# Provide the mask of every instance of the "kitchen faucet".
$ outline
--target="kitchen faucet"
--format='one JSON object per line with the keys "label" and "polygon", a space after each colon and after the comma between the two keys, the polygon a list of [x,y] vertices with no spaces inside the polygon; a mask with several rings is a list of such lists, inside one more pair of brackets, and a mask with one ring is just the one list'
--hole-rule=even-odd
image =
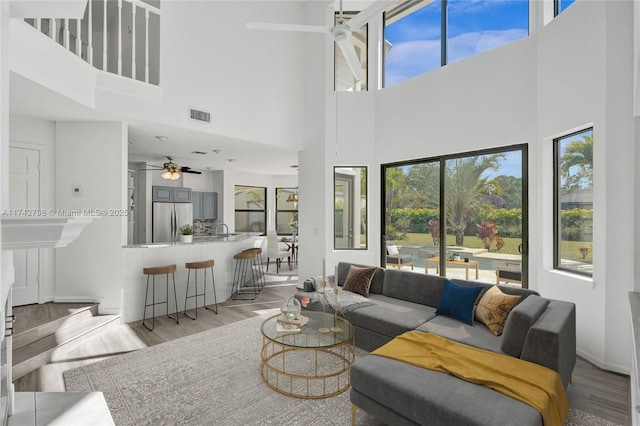
{"label": "kitchen faucet", "polygon": [[226,227],[226,233],[224,234],[223,235],[228,238],[229,234],[229,230],[227,225],[224,223],[221,223],[217,224],[214,230],[214,234],[218,234],[218,228],[222,226],[224,230]]}

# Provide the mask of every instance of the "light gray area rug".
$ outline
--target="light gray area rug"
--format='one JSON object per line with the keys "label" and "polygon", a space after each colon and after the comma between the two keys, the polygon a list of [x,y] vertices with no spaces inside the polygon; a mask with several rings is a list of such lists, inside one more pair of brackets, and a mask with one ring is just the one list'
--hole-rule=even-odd
{"label": "light gray area rug", "polygon": [[[260,329],[261,322],[272,314],[256,317],[112,358],[64,372],[66,391],[102,391],[117,426],[135,425],[349,425],[351,420],[351,407],[348,391],[331,398],[319,400],[306,400],[285,396],[269,388],[263,381],[260,374],[260,351],[262,344]],[[566,426],[608,426],[614,424],[589,414],[571,409]],[[356,420],[357,425],[379,426],[383,424],[359,409]],[[366,352],[358,351],[356,356],[363,356]]]}

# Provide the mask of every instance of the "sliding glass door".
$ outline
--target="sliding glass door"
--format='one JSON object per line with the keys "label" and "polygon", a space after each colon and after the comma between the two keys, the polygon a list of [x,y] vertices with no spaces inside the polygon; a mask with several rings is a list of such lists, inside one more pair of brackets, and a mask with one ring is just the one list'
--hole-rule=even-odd
{"label": "sliding glass door", "polygon": [[527,196],[526,171],[527,158],[526,145],[512,147],[383,165],[384,192],[383,252],[382,263],[386,264],[387,245],[395,245],[402,255],[412,255],[415,266],[414,271],[470,280],[526,286]]}

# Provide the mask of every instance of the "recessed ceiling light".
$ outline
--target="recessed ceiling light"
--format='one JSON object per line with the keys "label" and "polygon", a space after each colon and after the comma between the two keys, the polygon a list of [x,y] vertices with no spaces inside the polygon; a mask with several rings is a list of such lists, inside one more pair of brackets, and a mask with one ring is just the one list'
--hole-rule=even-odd
{"label": "recessed ceiling light", "polygon": [[160,135],[159,136],[155,136],[156,139],[160,141],[164,142],[169,140],[169,137]]}
{"label": "recessed ceiling light", "polygon": [[235,159],[231,158],[226,161],[231,162],[237,161]]}
{"label": "recessed ceiling light", "polygon": [[222,151],[219,149],[215,149],[211,151],[215,153],[217,154],[220,154]]}
{"label": "recessed ceiling light", "polygon": [[289,166],[292,168],[296,168],[300,167],[296,164]]}
{"label": "recessed ceiling light", "polygon": [[192,154],[206,155],[208,153],[201,151],[192,151]]}

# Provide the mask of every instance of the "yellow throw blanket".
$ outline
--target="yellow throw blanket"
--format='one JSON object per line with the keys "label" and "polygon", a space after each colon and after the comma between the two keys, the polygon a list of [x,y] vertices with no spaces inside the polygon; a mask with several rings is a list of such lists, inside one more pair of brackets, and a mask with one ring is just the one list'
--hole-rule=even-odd
{"label": "yellow throw blanket", "polygon": [[434,334],[414,331],[408,331],[389,342],[371,353],[373,354],[405,362],[417,366],[449,374],[470,382],[483,385],[531,406],[540,412],[545,426],[560,426],[564,424],[569,410],[569,403],[559,374],[551,369],[531,362],[458,343]]}

